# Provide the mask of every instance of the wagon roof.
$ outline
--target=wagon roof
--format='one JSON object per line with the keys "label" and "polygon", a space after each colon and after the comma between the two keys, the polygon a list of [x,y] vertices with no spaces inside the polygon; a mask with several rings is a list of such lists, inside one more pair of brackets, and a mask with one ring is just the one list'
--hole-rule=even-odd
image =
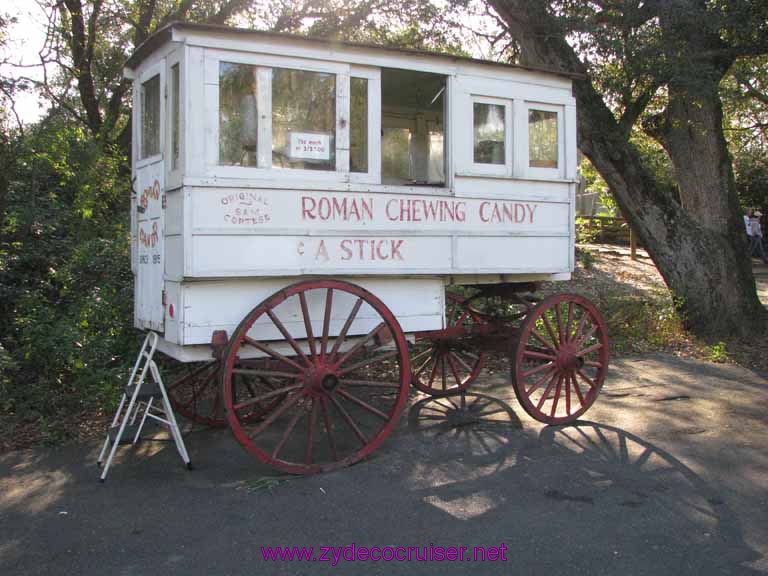
{"label": "wagon roof", "polygon": [[381,45],[299,35],[218,25],[183,22],[172,22],[155,32],[141,44],[128,59],[125,64],[126,68],[135,69],[154,51],[172,38],[172,29],[217,33],[228,33],[259,38],[285,38],[298,40],[323,46],[340,46],[352,48],[363,48],[392,53],[400,53],[408,55],[418,55],[453,61],[474,63],[492,66],[524,70],[556,75],[569,78],[578,78],[584,75],[575,72],[556,70],[516,64],[504,63],[444,53]]}

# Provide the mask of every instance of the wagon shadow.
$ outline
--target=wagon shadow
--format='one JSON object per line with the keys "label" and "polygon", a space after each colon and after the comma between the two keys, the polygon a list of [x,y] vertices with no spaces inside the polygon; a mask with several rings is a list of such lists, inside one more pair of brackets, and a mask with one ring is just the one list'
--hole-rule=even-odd
{"label": "wagon shadow", "polygon": [[[673,455],[642,438],[616,427],[588,421],[578,421],[570,425],[543,427],[536,438],[519,432],[509,432],[510,441],[494,454],[507,462],[474,477],[466,474],[444,479],[437,485],[419,487],[416,496],[428,508],[436,508],[445,515],[439,524],[460,520],[468,525],[461,529],[470,533],[483,526],[504,524],[506,518],[516,518],[524,528],[510,524],[510,536],[531,543],[546,543],[550,550],[558,546],[580,553],[570,559],[570,573],[586,572],[663,574],[670,573],[703,574],[707,573],[754,574],[763,573],[744,565],[763,557],[745,543],[739,520],[719,492]],[[518,544],[510,546],[524,557],[531,552]],[[630,564],[622,570],[616,566],[622,555]],[[541,558],[534,554],[529,561],[540,563]],[[602,569],[596,570],[602,561],[606,563]]]}

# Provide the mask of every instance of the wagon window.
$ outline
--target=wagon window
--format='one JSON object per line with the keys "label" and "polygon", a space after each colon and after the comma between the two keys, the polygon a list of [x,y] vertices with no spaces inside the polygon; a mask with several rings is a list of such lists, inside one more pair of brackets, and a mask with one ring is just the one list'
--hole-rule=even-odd
{"label": "wagon window", "polygon": [[358,78],[352,77],[350,81],[350,172],[368,173],[368,80],[364,78]]}
{"label": "wagon window", "polygon": [[443,186],[445,182],[445,155],[444,118],[446,77],[442,75],[407,70],[381,69],[382,103],[382,182],[386,184],[397,184]]}
{"label": "wagon window", "polygon": [[257,104],[257,66],[220,62],[219,67],[219,164],[233,166],[257,166],[258,115]]}
{"label": "wagon window", "polygon": [[319,170],[335,170],[336,87],[336,78],[334,74],[274,68],[272,75],[272,165],[276,168],[287,168]]}
{"label": "wagon window", "polygon": [[557,112],[529,109],[529,166],[535,168],[558,168],[558,123]]}
{"label": "wagon window", "polygon": [[473,111],[474,119],[474,162],[482,164],[495,164],[504,165],[506,161],[505,156],[505,106],[501,105],[475,102]]}
{"label": "wagon window", "polygon": [[171,155],[172,170],[176,170],[178,167],[180,152],[180,144],[179,140],[180,132],[180,112],[179,108],[180,100],[180,74],[179,63],[172,65],[171,72]]}
{"label": "wagon window", "polygon": [[141,145],[140,158],[142,159],[154,156],[160,153],[160,76],[156,75],[141,85],[141,110],[142,114],[141,131]]}

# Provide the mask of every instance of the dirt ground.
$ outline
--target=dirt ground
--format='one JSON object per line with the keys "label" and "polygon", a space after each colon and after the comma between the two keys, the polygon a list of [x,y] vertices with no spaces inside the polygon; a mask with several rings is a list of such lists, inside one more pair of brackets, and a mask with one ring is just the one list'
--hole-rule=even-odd
{"label": "dirt ground", "polygon": [[[75,574],[293,575],[314,574],[505,574],[696,576],[768,574],[768,450],[768,380],[742,367],[684,359],[666,354],[614,360],[602,393],[583,421],[564,427],[546,427],[530,419],[515,400],[507,377],[484,375],[467,398],[469,410],[478,409],[468,424],[456,419],[457,399],[431,399],[415,392],[394,433],[367,461],[332,473],[310,477],[284,477],[250,459],[227,430],[193,429],[184,435],[196,469],[187,472],[163,432],[134,450],[122,448],[106,484],[97,483],[98,440],[56,449],[21,450],[0,455],[0,575]],[[313,557],[320,557],[320,547],[360,547],[506,547],[504,561],[373,562],[269,561],[262,556],[261,546],[313,546]]]}

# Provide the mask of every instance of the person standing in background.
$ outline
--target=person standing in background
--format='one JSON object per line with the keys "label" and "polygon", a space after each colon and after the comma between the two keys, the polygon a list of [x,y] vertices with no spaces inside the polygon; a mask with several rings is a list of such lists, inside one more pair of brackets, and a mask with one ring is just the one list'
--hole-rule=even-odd
{"label": "person standing in background", "polygon": [[[760,257],[764,264],[768,264],[768,261],[763,244],[763,234],[760,220],[762,216],[761,211],[755,211],[751,216],[748,228],[748,234],[751,235],[750,242],[750,247],[749,251],[750,257],[756,253],[758,257]],[[748,212],[752,212],[750,209]]]}

